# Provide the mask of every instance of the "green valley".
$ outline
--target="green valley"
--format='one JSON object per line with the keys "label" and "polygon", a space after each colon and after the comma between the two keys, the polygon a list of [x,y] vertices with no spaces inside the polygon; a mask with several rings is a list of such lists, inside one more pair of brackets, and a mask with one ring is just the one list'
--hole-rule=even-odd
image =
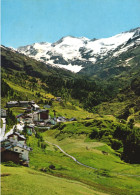
{"label": "green valley", "polygon": [[[34,101],[40,108],[49,110],[49,115],[54,121],[60,117],[67,120],[65,122],[61,121],[56,124],[45,126],[39,126],[35,125],[34,131],[32,135],[28,135],[24,128],[23,133],[26,138],[27,145],[33,149],[29,154],[29,168],[25,167],[9,162],[2,162],[2,180],[2,194],[52,194],[107,194],[124,195],[122,194],[136,195],[140,194],[140,160],[139,156],[140,146],[140,106],[139,87],[140,81],[138,76],[140,71],[134,66],[134,74],[128,82],[125,81],[128,75],[123,72],[115,85],[116,79],[111,82],[111,77],[102,81],[94,75],[88,77],[73,73],[65,70],[50,66],[32,59],[24,55],[14,52],[7,48],[2,48],[2,97],[1,104],[3,109],[5,109],[6,103],[10,101]],[[6,131],[7,133],[16,123],[20,124],[16,117],[22,114],[26,115],[25,108],[17,106],[9,108],[6,108],[7,112]],[[129,62],[134,63],[138,57],[136,49],[135,52],[136,58]],[[80,164],[79,164],[67,155],[74,157]],[[58,145],[65,153],[55,146]],[[107,63],[116,63],[110,61]],[[132,74],[132,68],[129,74]],[[30,111],[32,115],[34,111]],[[26,127],[26,122],[23,123]]]}

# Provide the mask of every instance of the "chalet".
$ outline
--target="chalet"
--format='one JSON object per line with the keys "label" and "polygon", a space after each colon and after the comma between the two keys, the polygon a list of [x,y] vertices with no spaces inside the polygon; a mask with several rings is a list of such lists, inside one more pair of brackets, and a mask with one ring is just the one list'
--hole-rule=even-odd
{"label": "chalet", "polygon": [[32,100],[31,101],[30,100],[28,104],[31,105],[36,103]]}
{"label": "chalet", "polygon": [[32,114],[28,114],[24,116],[24,122],[29,123],[27,124],[33,123],[33,118]]}
{"label": "chalet", "polygon": [[9,150],[4,148],[1,148],[1,162],[4,162],[11,161],[17,164],[19,164],[21,159],[20,158],[20,153],[18,153],[14,151]]}
{"label": "chalet", "polygon": [[35,111],[36,111],[40,109],[40,107],[36,104],[32,104],[31,106],[34,112]]}
{"label": "chalet", "polygon": [[14,151],[21,154],[20,155],[20,156],[22,160],[27,162],[28,163],[29,163],[29,159],[28,154],[29,156],[29,151],[31,151],[31,148],[25,145],[23,145],[19,143],[14,143],[11,148],[11,149],[9,150]]}
{"label": "chalet", "polygon": [[32,100],[33,101],[19,101],[19,106],[22,107],[30,107],[34,104],[36,103]]}
{"label": "chalet", "polygon": [[58,102],[62,101],[61,97],[56,97],[56,101],[60,101]]}
{"label": "chalet", "polygon": [[49,119],[49,110],[40,110],[38,111],[33,113],[33,120],[34,122],[41,121],[39,122]]}
{"label": "chalet", "polygon": [[2,117],[6,117],[7,116],[6,111],[5,109],[1,109],[0,117],[1,116]]}
{"label": "chalet", "polygon": [[49,122],[48,120],[46,124],[49,126],[52,125],[56,125],[57,123],[56,119],[50,119]]}
{"label": "chalet", "polygon": [[26,106],[28,107],[24,108],[25,112],[26,113],[30,113],[32,110],[32,106]]}
{"label": "chalet", "polygon": [[34,125],[26,125],[26,130],[28,135],[32,135],[32,134],[34,131]]}
{"label": "chalet", "polygon": [[51,106],[49,105],[44,105],[44,108],[51,108]]}
{"label": "chalet", "polygon": [[7,102],[6,105],[7,108],[16,107],[28,107],[30,104],[30,106],[36,103],[33,101],[9,101],[11,102]]}
{"label": "chalet", "polygon": [[69,120],[64,117],[57,117],[57,122],[67,122]]}
{"label": "chalet", "polygon": [[12,141],[17,142],[24,145],[26,144],[26,138],[22,135],[21,135],[17,132],[13,132],[13,133],[7,136],[8,140]]}
{"label": "chalet", "polygon": [[27,115],[23,114],[20,114],[16,116],[18,122],[24,122],[29,123],[33,123],[32,116],[32,114],[25,114]]}
{"label": "chalet", "polygon": [[13,133],[9,135],[8,134],[8,139],[1,142],[1,150],[2,162],[8,161],[12,161],[16,163],[24,164],[24,165],[28,166],[29,162],[29,156],[28,158],[29,153],[32,149],[26,145],[26,138],[22,135],[18,134],[20,133],[15,132]]}
{"label": "chalet", "polygon": [[7,108],[16,107],[20,106],[19,105],[19,102],[17,101],[9,101],[11,102],[7,102],[6,105]]}
{"label": "chalet", "polygon": [[45,127],[46,125],[46,123],[44,122],[36,122],[36,125],[39,127]]}
{"label": "chalet", "polygon": [[22,107],[28,107],[29,103],[29,101],[19,101],[19,106]]}
{"label": "chalet", "polygon": [[74,118],[69,119],[69,121],[77,121],[77,119],[73,117]]}
{"label": "chalet", "polygon": [[23,122],[24,115],[22,114],[20,114],[16,116],[18,122]]}

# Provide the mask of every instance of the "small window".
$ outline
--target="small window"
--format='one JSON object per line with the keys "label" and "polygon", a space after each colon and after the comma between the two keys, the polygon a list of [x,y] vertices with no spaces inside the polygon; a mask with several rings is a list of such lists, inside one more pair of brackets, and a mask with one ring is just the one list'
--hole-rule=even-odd
{"label": "small window", "polygon": [[24,152],[24,150],[21,150],[21,152]]}
{"label": "small window", "polygon": [[15,151],[18,151],[18,149],[15,149]]}

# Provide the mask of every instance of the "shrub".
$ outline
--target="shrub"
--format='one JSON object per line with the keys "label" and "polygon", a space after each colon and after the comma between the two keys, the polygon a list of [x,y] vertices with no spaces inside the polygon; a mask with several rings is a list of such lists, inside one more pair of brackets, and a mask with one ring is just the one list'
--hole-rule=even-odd
{"label": "shrub", "polygon": [[15,163],[11,161],[6,161],[8,162],[3,162],[3,165],[11,167],[19,167],[20,165],[19,164],[15,164]]}
{"label": "shrub", "polygon": [[111,139],[110,141],[111,143],[111,147],[115,150],[117,150],[121,148],[122,146],[122,142],[119,140],[115,139]]}
{"label": "shrub", "polygon": [[98,137],[99,133],[99,129],[95,127],[94,127],[90,135],[88,136],[92,139],[93,139],[97,137]]}
{"label": "shrub", "polygon": [[49,167],[51,169],[55,170],[55,166],[51,164]]}

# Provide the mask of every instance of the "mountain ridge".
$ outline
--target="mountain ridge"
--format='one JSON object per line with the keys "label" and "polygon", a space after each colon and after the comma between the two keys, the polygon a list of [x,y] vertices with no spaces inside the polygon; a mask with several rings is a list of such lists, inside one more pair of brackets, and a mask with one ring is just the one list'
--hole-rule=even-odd
{"label": "mountain ridge", "polygon": [[54,66],[62,67],[68,69],[77,73],[84,69],[88,64],[93,65],[105,57],[107,57],[110,55],[115,56],[113,57],[117,56],[131,48],[135,45],[139,45],[140,43],[140,27],[133,29],[129,31],[124,32],[108,38],[96,39],[89,39],[85,37],[79,37],[79,38],[72,36],[67,36],[63,37],[59,40],[53,43],[42,42],[40,43],[35,43],[31,45],[23,46],[18,48],[17,51],[24,54],[29,56],[35,59],[51,65]]}

